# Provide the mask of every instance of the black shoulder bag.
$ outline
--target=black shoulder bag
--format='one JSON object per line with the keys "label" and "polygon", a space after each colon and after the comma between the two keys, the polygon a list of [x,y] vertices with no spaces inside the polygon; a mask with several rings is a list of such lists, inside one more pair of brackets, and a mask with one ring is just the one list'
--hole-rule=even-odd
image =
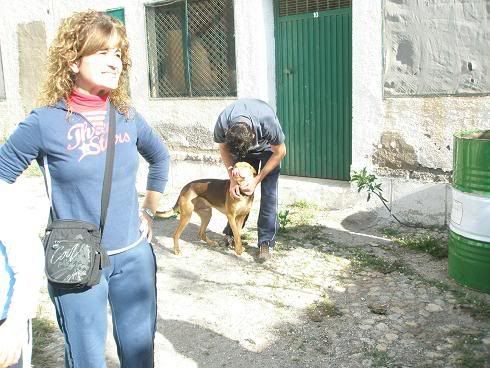
{"label": "black shoulder bag", "polygon": [[106,217],[111,188],[115,146],[115,132],[116,124],[114,107],[110,104],[109,117],[109,127],[104,177],[101,202],[101,209],[100,226],[80,220],[66,220],[54,219],[54,209],[51,205],[51,220],[46,229],[43,241],[45,253],[45,271],[49,282],[56,287],[66,289],[80,289],[97,285],[100,281],[102,270],[109,262],[109,257],[101,244],[101,240]]}

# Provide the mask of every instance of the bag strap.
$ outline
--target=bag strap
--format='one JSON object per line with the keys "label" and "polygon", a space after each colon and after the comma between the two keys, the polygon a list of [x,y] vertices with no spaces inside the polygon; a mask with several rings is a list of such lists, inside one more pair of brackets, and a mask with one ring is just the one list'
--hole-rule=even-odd
{"label": "bag strap", "polygon": [[104,176],[102,192],[101,203],[100,230],[102,235],[104,227],[107,214],[107,210],[110,196],[112,181],[113,168],[115,148],[116,115],[115,109],[111,103],[109,103],[109,128],[107,145],[105,169]]}
{"label": "bag strap", "polygon": [[[116,111],[112,104],[109,101],[109,128],[107,140],[106,158],[101,200],[101,205],[100,230],[102,235],[107,214],[107,210],[110,196],[112,181],[113,168],[115,149],[116,116]],[[51,179],[47,157],[47,154],[43,157],[45,177],[45,182],[47,189],[47,193],[50,204],[50,215],[48,224],[52,223],[55,218],[54,209],[52,201],[51,184]]]}

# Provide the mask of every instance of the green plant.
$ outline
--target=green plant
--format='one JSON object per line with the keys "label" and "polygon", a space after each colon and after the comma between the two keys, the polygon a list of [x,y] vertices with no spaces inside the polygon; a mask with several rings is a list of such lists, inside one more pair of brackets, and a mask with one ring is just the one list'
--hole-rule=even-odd
{"label": "green plant", "polygon": [[372,194],[376,195],[383,203],[386,203],[387,201],[382,195],[381,183],[376,183],[377,177],[372,174],[368,174],[366,168],[364,168],[358,172],[354,171],[351,181],[357,183],[358,191],[359,192],[362,190],[366,189],[368,193],[367,202],[371,199]]}
{"label": "green plant", "polygon": [[482,339],[485,335],[481,332],[476,334],[467,335],[464,331],[456,329],[449,332],[449,336],[451,336],[453,341],[452,346],[452,351],[456,354],[455,365],[457,367],[465,368],[476,367],[486,367],[485,362],[488,362],[490,357],[490,353],[482,343]]}
{"label": "green plant", "polygon": [[296,201],[290,205],[292,208],[305,209],[311,208],[311,207],[315,205],[309,203],[305,200],[298,200]]}
{"label": "green plant", "polygon": [[361,192],[361,190],[367,190],[368,195],[366,200],[369,201],[372,195],[374,195],[379,198],[383,205],[388,211],[391,216],[400,224],[404,226],[411,227],[424,227],[419,224],[413,224],[405,223],[400,220],[392,213],[391,208],[389,208],[387,204],[388,200],[383,197],[382,192],[381,183],[377,182],[377,177],[373,174],[368,174],[366,168],[364,168],[358,172],[354,171],[351,180],[352,182],[356,182],[358,188],[358,192]]}
{"label": "green plant", "polygon": [[309,319],[315,322],[320,322],[326,317],[331,317],[342,316],[343,314],[339,309],[327,296],[323,296],[322,299],[317,301],[308,307],[306,313]]}
{"label": "green plant", "polygon": [[392,262],[387,261],[377,256],[368,253],[360,249],[353,249],[349,257],[351,261],[351,266],[354,271],[357,271],[367,267],[382,273],[384,274],[388,274],[396,271],[407,275],[412,273],[412,272],[407,265],[400,261],[396,260]]}
{"label": "green plant", "polygon": [[447,242],[441,239],[439,239],[431,235],[418,235],[414,236],[411,235],[407,236],[396,237],[392,240],[396,243],[404,247],[415,250],[425,252],[438,259],[447,258],[448,253]]}
{"label": "green plant", "polygon": [[393,366],[394,363],[392,359],[388,354],[387,352],[375,349],[371,351],[372,361],[372,367],[389,367]]}
{"label": "green plant", "polygon": [[289,210],[283,210],[278,213],[278,219],[280,228],[279,229],[280,231],[284,231],[287,226],[292,222],[291,218],[289,216]]}
{"label": "green plant", "polygon": [[388,237],[393,238],[399,235],[400,233],[401,232],[397,229],[391,228],[392,227],[389,227],[381,229],[381,231],[384,235]]}

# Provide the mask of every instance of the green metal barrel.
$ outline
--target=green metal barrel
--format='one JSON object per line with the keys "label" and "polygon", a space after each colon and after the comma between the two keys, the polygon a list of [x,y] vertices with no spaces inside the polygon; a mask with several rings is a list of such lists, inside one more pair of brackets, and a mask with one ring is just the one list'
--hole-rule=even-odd
{"label": "green metal barrel", "polygon": [[454,137],[453,164],[453,187],[463,192],[475,193],[490,196],[490,129],[483,131],[468,131],[456,133]]}
{"label": "green metal barrel", "polygon": [[461,236],[450,230],[449,237],[448,264],[448,273],[454,280],[463,285],[474,289],[488,293],[490,292],[490,243],[471,239]]}
{"label": "green metal barrel", "polygon": [[490,130],[483,131],[471,131],[461,132],[454,135],[453,176],[452,191],[453,197],[450,226],[448,258],[448,273],[454,280],[463,285],[484,292],[490,292],[490,227],[489,223],[490,215]]}

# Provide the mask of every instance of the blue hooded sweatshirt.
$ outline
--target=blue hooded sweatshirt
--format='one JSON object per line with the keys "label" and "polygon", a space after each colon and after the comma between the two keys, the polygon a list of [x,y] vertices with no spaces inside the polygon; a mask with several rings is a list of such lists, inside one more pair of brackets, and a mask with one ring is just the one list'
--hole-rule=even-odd
{"label": "blue hooded sweatshirt", "polygon": [[[19,124],[7,141],[0,149],[0,179],[12,184],[33,160],[37,161],[46,179],[46,160],[48,164],[51,184],[51,200],[56,218],[82,220],[98,225],[100,221],[102,188],[105,165],[109,114],[107,113],[104,126],[94,126],[81,114],[74,112],[69,115],[65,104],[62,100],[54,106],[44,107],[33,110],[27,118]],[[132,244],[140,238],[138,197],[135,185],[140,153],[149,164],[149,171],[147,181],[147,190],[163,192],[168,179],[169,154],[165,145],[140,114],[133,110],[129,118],[116,111],[116,141],[111,193],[102,241],[103,246],[108,250],[117,250]]]}

